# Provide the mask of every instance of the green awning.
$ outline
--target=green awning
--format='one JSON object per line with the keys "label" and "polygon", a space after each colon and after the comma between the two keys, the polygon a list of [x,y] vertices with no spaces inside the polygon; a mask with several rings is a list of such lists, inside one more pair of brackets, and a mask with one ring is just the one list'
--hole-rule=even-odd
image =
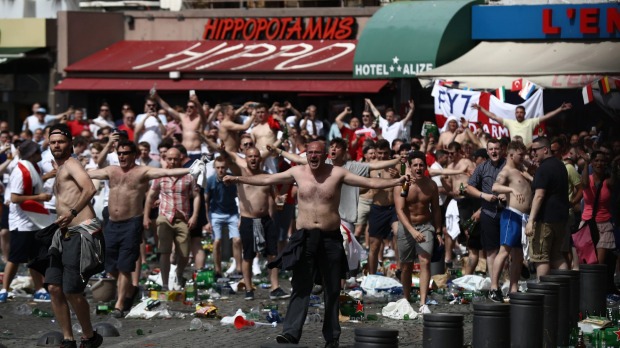
{"label": "green awning", "polygon": [[440,0],[436,1],[417,1],[395,2],[383,7],[370,18],[359,38],[355,54],[353,74],[355,78],[369,79],[374,78],[411,78],[422,72],[447,63],[459,57],[475,46],[475,42],[471,38],[471,9],[473,5],[483,3],[477,0]]}
{"label": "green awning", "polygon": [[24,58],[27,52],[34,50],[36,48],[14,47],[0,47],[0,64],[2,64],[12,60],[17,59]]}

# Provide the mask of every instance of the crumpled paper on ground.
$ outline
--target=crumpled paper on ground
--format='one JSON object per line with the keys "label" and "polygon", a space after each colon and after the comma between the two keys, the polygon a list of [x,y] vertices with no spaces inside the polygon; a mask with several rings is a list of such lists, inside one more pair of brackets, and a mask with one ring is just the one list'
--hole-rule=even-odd
{"label": "crumpled paper on ground", "polygon": [[163,303],[156,307],[151,310],[146,310],[147,303],[149,299],[144,299],[144,300],[132,308],[130,312],[124,318],[134,318],[145,319],[160,318],[164,318],[168,319],[173,316]]}
{"label": "crumpled paper on ground", "polygon": [[34,283],[31,277],[29,276],[21,276],[17,275],[12,281],[10,285],[10,288],[14,290],[33,290],[34,292]]}
{"label": "crumpled paper on ground", "polygon": [[407,299],[400,299],[399,301],[393,302],[388,303],[382,310],[382,315],[389,318],[394,319],[398,319],[403,320],[405,315],[409,315],[409,319],[413,319],[417,318],[418,314],[411,306]]}
{"label": "crumpled paper on ground", "polygon": [[387,277],[378,275],[367,275],[362,281],[360,285],[363,290],[368,294],[372,296],[376,296],[376,289],[388,289],[394,287],[402,287],[402,284],[396,280],[392,278]]}
{"label": "crumpled paper on ground", "polygon": [[461,288],[471,291],[475,291],[490,290],[491,288],[491,279],[488,277],[483,277],[476,275],[466,275],[459,278],[452,280],[452,283]]}

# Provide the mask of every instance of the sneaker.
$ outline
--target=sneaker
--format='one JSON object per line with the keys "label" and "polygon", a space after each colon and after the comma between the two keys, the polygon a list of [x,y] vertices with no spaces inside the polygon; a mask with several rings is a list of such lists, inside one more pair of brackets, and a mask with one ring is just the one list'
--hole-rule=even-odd
{"label": "sneaker", "polygon": [[384,258],[391,258],[395,257],[395,251],[392,249],[385,249],[383,254]]}
{"label": "sneaker", "polygon": [[280,344],[297,344],[298,342],[298,340],[296,339],[291,335],[287,333],[283,333],[285,334],[280,334],[276,336],[276,342]]}
{"label": "sneaker", "polygon": [[423,315],[426,314],[430,314],[431,312],[428,306],[429,305],[423,304],[425,305],[421,305],[418,312]]}
{"label": "sneaker", "polygon": [[124,314],[123,310],[117,308],[113,308],[115,309],[111,312],[110,311],[110,316],[112,316],[114,318],[124,318],[125,314]]}
{"label": "sneaker", "polygon": [[527,280],[529,280],[531,276],[531,274],[528,266],[526,265],[522,265],[521,270],[521,278]]}
{"label": "sneaker", "polygon": [[313,287],[312,291],[312,295],[319,295],[323,292],[323,288],[322,285],[315,284]]}
{"label": "sneaker", "polygon": [[92,337],[87,339],[83,337],[82,336],[81,341],[80,348],[96,348],[100,346],[103,342],[103,337],[95,331]]}
{"label": "sneaker", "polygon": [[503,294],[501,290],[497,289],[493,290],[493,288],[489,293],[489,299],[494,302],[501,303],[505,302],[504,301]]}
{"label": "sneaker", "polygon": [[46,291],[42,289],[40,290],[38,290],[34,295],[34,301],[37,302],[51,302],[51,298],[50,294]]}
{"label": "sneaker", "polygon": [[245,300],[254,300],[254,291],[246,291],[245,296]]}
{"label": "sneaker", "polygon": [[262,272],[260,268],[260,266],[258,262],[254,262],[252,266],[252,273],[254,276],[258,276],[258,275],[262,274]]}
{"label": "sneaker", "polygon": [[1,293],[0,291],[0,303],[6,303],[8,299],[8,292],[7,292],[4,290],[3,289]]}
{"label": "sneaker", "polygon": [[77,348],[77,344],[75,340],[70,340],[64,339],[61,341],[60,348]]}
{"label": "sneaker", "polygon": [[233,274],[236,272],[237,264],[236,266],[236,261],[233,257],[232,259],[231,257],[230,266],[226,272],[224,273],[228,276]]}
{"label": "sneaker", "polygon": [[289,298],[290,296],[290,294],[286,293],[284,290],[279,287],[278,288],[270,292],[270,299],[274,300],[277,299],[282,299]]}

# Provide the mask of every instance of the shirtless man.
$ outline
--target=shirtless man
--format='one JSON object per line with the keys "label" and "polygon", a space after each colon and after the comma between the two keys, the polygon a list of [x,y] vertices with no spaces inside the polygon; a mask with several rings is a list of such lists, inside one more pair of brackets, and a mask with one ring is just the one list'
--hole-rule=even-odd
{"label": "shirtless man", "polygon": [[143,206],[145,195],[149,188],[149,181],[166,176],[182,176],[190,172],[187,168],[164,169],[137,165],[135,161],[137,154],[137,149],[135,143],[128,140],[120,140],[117,146],[116,154],[118,155],[119,165],[113,165],[87,172],[91,179],[109,180],[109,193],[108,204],[109,220],[104,228],[106,243],[106,271],[117,279],[117,290],[118,296],[112,316],[123,317],[125,311],[130,310],[135,289],[131,284],[131,273],[135,271],[136,262],[140,254],[140,247],[143,237]]}
{"label": "shirtless man", "polygon": [[469,140],[476,145],[480,146],[480,142],[478,138],[472,133],[468,126],[468,121],[461,117],[461,126],[459,127],[456,117],[452,116],[447,119],[447,128],[444,132],[440,134],[436,147],[437,150],[446,150],[451,143],[454,142],[461,144],[466,140]]}
{"label": "shirtless man", "polygon": [[338,299],[341,288],[340,282],[346,270],[338,210],[342,185],[346,183],[347,185],[379,189],[401,185],[405,178],[394,179],[366,178],[357,176],[342,168],[326,164],[326,146],[320,142],[311,142],[307,148],[308,165],[295,166],[284,172],[270,175],[238,176],[224,176],[224,182],[257,185],[291,184],[296,181],[298,185],[298,205],[299,211],[296,223],[296,229],[287,248],[294,248],[293,239],[303,250],[299,260],[292,266],[293,272],[292,284],[293,290],[286,317],[282,334],[276,337],[277,343],[299,343],[306,315],[308,311],[309,298],[313,287],[314,273],[317,266],[322,275],[325,292],[325,314],[323,332],[328,347],[338,347],[341,330],[338,318]]}
{"label": "shirtless man", "polygon": [[[277,256],[278,233],[269,214],[270,207],[274,204],[273,197],[274,193],[273,187],[265,186],[255,186],[238,183],[237,189],[241,219],[240,217],[239,233],[241,238],[242,252],[242,272],[246,289],[245,300],[254,300],[254,292],[252,288],[252,263],[257,253],[264,254],[270,262]],[[261,166],[262,158],[259,150],[254,147],[247,147],[244,160],[236,154],[236,150],[226,152],[236,166],[230,167],[234,174],[249,177],[264,173]],[[278,269],[274,268],[270,272],[271,288],[270,299],[282,299],[291,296],[279,287]],[[264,241],[257,245],[256,241],[258,230],[262,232],[260,238]]]}
{"label": "shirtless man", "polygon": [[223,113],[224,117],[219,126],[218,131],[218,135],[225,147],[227,151],[236,151],[239,145],[239,133],[248,130],[252,124],[256,115],[255,109],[243,124],[239,124],[235,122],[236,114],[232,104],[225,103],[220,106]]}
{"label": "shirtless man", "polygon": [[439,245],[444,244],[441,235],[442,227],[441,209],[439,205],[439,191],[436,183],[428,177],[424,176],[426,168],[425,154],[416,150],[409,157],[409,163],[408,174],[412,176],[407,197],[401,197],[402,187],[394,187],[394,200],[399,221],[398,238],[398,246],[401,265],[401,282],[403,286],[404,299],[410,300],[412,268],[416,255],[418,256],[421,268],[420,279],[420,301],[421,305],[418,312],[422,314],[430,313],[426,301],[430,277],[430,265],[434,242],[434,238],[437,238]]}
{"label": "shirtless man", "polygon": [[187,149],[189,157],[194,160],[200,158],[201,154],[201,142],[196,132],[198,131],[202,131],[207,123],[207,118],[196,94],[191,94],[186,106],[186,113],[180,113],[178,112],[164,101],[156,92],[153,96],[160,105],[165,110],[181,125],[182,131],[182,145]]}
{"label": "shirtless man", "polygon": [[[368,258],[368,270],[369,274],[376,274],[378,266],[378,254],[383,250],[381,248],[383,241],[392,239],[395,246],[397,240],[396,232],[398,219],[394,208],[393,191],[392,186],[380,189],[373,190],[373,194],[368,221],[369,230],[370,248]],[[389,141],[382,139],[376,142],[376,151],[378,160],[381,161],[389,160],[391,153]],[[394,178],[400,176],[398,170],[392,167],[370,171],[370,178]],[[394,251],[397,252],[396,247]]]}
{"label": "shirtless man", "polygon": [[57,171],[54,189],[58,217],[55,222],[59,228],[56,232],[50,249],[51,257],[50,265],[45,274],[45,281],[52,299],[52,307],[62,331],[64,338],[60,346],[67,347],[78,347],[73,335],[69,308],[70,304],[82,328],[81,347],[99,347],[103,341],[102,336],[93,331],[90,315],[89,303],[83,293],[91,274],[80,274],[81,244],[82,232],[92,236],[94,242],[101,247],[103,242],[102,238],[101,224],[97,218],[90,202],[96,192],[94,185],[79,161],[71,157],[72,149],[72,138],[70,130],[65,124],[51,126],[49,139],[50,147],[57,166]]}
{"label": "shirtless man", "polygon": [[523,258],[523,249],[521,243],[523,221],[527,222],[532,200],[531,182],[532,178],[524,169],[523,160],[527,150],[523,143],[514,141],[508,144],[506,164],[499,174],[492,188],[493,192],[506,194],[507,208],[503,210],[500,220],[500,241],[501,245],[498,253],[495,258],[492,270],[490,299],[495,302],[503,302],[503,295],[500,289],[499,278],[506,259],[510,254],[510,293],[518,292],[518,281],[520,277]]}
{"label": "shirtless man", "polygon": [[[450,228],[455,222],[450,212],[450,205],[457,205],[458,209],[460,222],[464,222],[474,215],[479,205],[476,201],[468,197],[465,191],[469,177],[469,173],[473,172],[475,168],[474,163],[469,159],[463,156],[461,145],[457,142],[451,142],[446,151],[451,160],[446,169],[465,170],[465,173],[456,175],[449,176],[445,175],[441,178],[443,187],[445,188],[447,195],[453,198],[449,204],[447,209],[446,220],[447,234],[445,237],[445,260],[447,267],[452,267],[452,250],[454,246],[454,240],[459,234],[458,226]],[[473,273],[473,269],[477,263],[477,259],[478,252],[481,248],[479,237],[469,236],[468,248],[472,250],[469,254],[469,263],[464,270]],[[464,233],[466,231],[459,231]]]}

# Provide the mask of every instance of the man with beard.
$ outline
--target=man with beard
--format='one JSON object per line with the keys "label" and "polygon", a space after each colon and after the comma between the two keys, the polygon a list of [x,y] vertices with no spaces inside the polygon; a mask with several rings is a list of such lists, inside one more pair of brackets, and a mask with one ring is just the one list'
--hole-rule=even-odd
{"label": "man with beard", "polygon": [[443,244],[441,228],[442,224],[441,211],[439,204],[439,191],[436,183],[428,177],[424,176],[427,167],[424,153],[417,151],[409,155],[409,167],[408,171],[411,176],[410,186],[406,197],[401,197],[402,187],[394,187],[394,199],[399,222],[398,235],[397,239],[401,264],[401,280],[403,287],[404,298],[410,300],[412,267],[417,254],[421,268],[420,279],[420,301],[421,305],[418,312],[422,314],[430,313],[426,301],[430,278],[430,265],[434,244],[434,239],[437,238],[439,245]]}
{"label": "man with beard", "polygon": [[357,176],[344,169],[325,163],[326,157],[325,145],[320,142],[313,142],[308,145],[307,152],[308,165],[295,166],[284,172],[270,175],[236,176],[225,176],[224,182],[237,184],[266,186],[271,185],[297,183],[299,187],[298,194],[298,203],[299,213],[296,222],[297,231],[290,237],[298,240],[301,252],[297,261],[292,265],[293,273],[292,284],[293,290],[282,334],[275,337],[278,343],[298,343],[301,336],[304,323],[308,310],[309,299],[313,285],[314,275],[317,267],[323,277],[325,296],[325,312],[323,335],[327,343],[326,347],[338,347],[341,330],[338,319],[338,299],[341,288],[341,280],[346,270],[346,264],[340,230],[340,218],[338,211],[343,183],[353,186],[381,189],[380,188],[399,186],[406,178],[391,179],[367,178]]}
{"label": "man with beard", "polygon": [[140,254],[140,247],[143,237],[143,204],[150,180],[168,176],[183,176],[189,173],[189,169],[184,168],[164,169],[138,165],[135,163],[137,152],[135,143],[128,140],[120,140],[117,146],[116,151],[120,165],[113,165],[87,172],[91,179],[109,180],[109,191],[108,206],[109,220],[104,228],[106,244],[105,258],[106,264],[106,271],[117,279],[117,291],[118,297],[112,315],[116,317],[124,317],[124,312],[130,310],[135,289],[131,284],[131,273],[135,271],[136,262]]}
{"label": "man with beard", "polygon": [[[245,300],[254,300],[254,292],[252,288],[252,261],[258,253],[263,254],[271,262],[277,255],[278,233],[269,214],[269,209],[274,203],[271,195],[275,195],[273,187],[265,186],[259,187],[238,183],[237,188],[240,211],[241,215],[239,229],[242,247],[242,273],[246,289]],[[245,149],[245,159],[240,158],[235,152],[226,151],[236,165],[231,167],[234,174],[244,177],[250,177],[263,174],[261,153],[256,147],[250,146]],[[278,269],[274,268],[270,272],[271,290],[269,299],[278,299],[289,298],[289,294],[279,287]]]}
{"label": "man with beard", "polygon": [[[70,130],[66,125],[51,126],[49,139],[50,147],[57,166],[57,173],[54,188],[58,218],[55,222],[59,228],[56,232],[50,250],[51,258],[50,265],[45,274],[45,280],[52,299],[52,307],[61,328],[64,338],[61,343],[61,347],[77,347],[72,331],[69,304],[70,304],[82,328],[81,347],[99,347],[103,341],[102,336],[94,332],[90,318],[89,304],[83,293],[91,274],[80,274],[81,245],[82,233],[88,234],[102,243],[101,225],[95,214],[90,202],[96,190],[86,171],[76,159],[71,157],[72,147],[72,138]],[[59,253],[51,252],[56,249]]]}
{"label": "man with beard", "polygon": [[523,164],[526,148],[522,142],[512,141],[507,148],[508,154],[506,164],[499,173],[495,182],[492,187],[493,192],[506,195],[507,208],[501,213],[500,224],[500,249],[494,261],[493,270],[491,278],[491,291],[488,297],[495,302],[503,302],[503,295],[499,285],[499,278],[504,266],[505,261],[510,254],[510,266],[509,270],[510,280],[510,293],[518,291],[518,282],[521,272],[523,257],[523,250],[521,242],[523,223],[527,221],[532,199],[531,184],[532,177],[525,170]]}
{"label": "man with beard", "polygon": [[500,117],[481,106],[477,104],[472,104],[472,108],[482,112],[484,114],[491,119],[506,127],[509,131],[511,137],[517,136],[521,136],[525,145],[529,147],[532,142],[533,132],[538,125],[554,117],[564,111],[572,108],[572,103],[562,103],[562,105],[556,109],[542,116],[538,117],[535,116],[527,119],[525,118],[526,114],[525,107],[520,105],[515,108],[515,119],[509,119]]}

